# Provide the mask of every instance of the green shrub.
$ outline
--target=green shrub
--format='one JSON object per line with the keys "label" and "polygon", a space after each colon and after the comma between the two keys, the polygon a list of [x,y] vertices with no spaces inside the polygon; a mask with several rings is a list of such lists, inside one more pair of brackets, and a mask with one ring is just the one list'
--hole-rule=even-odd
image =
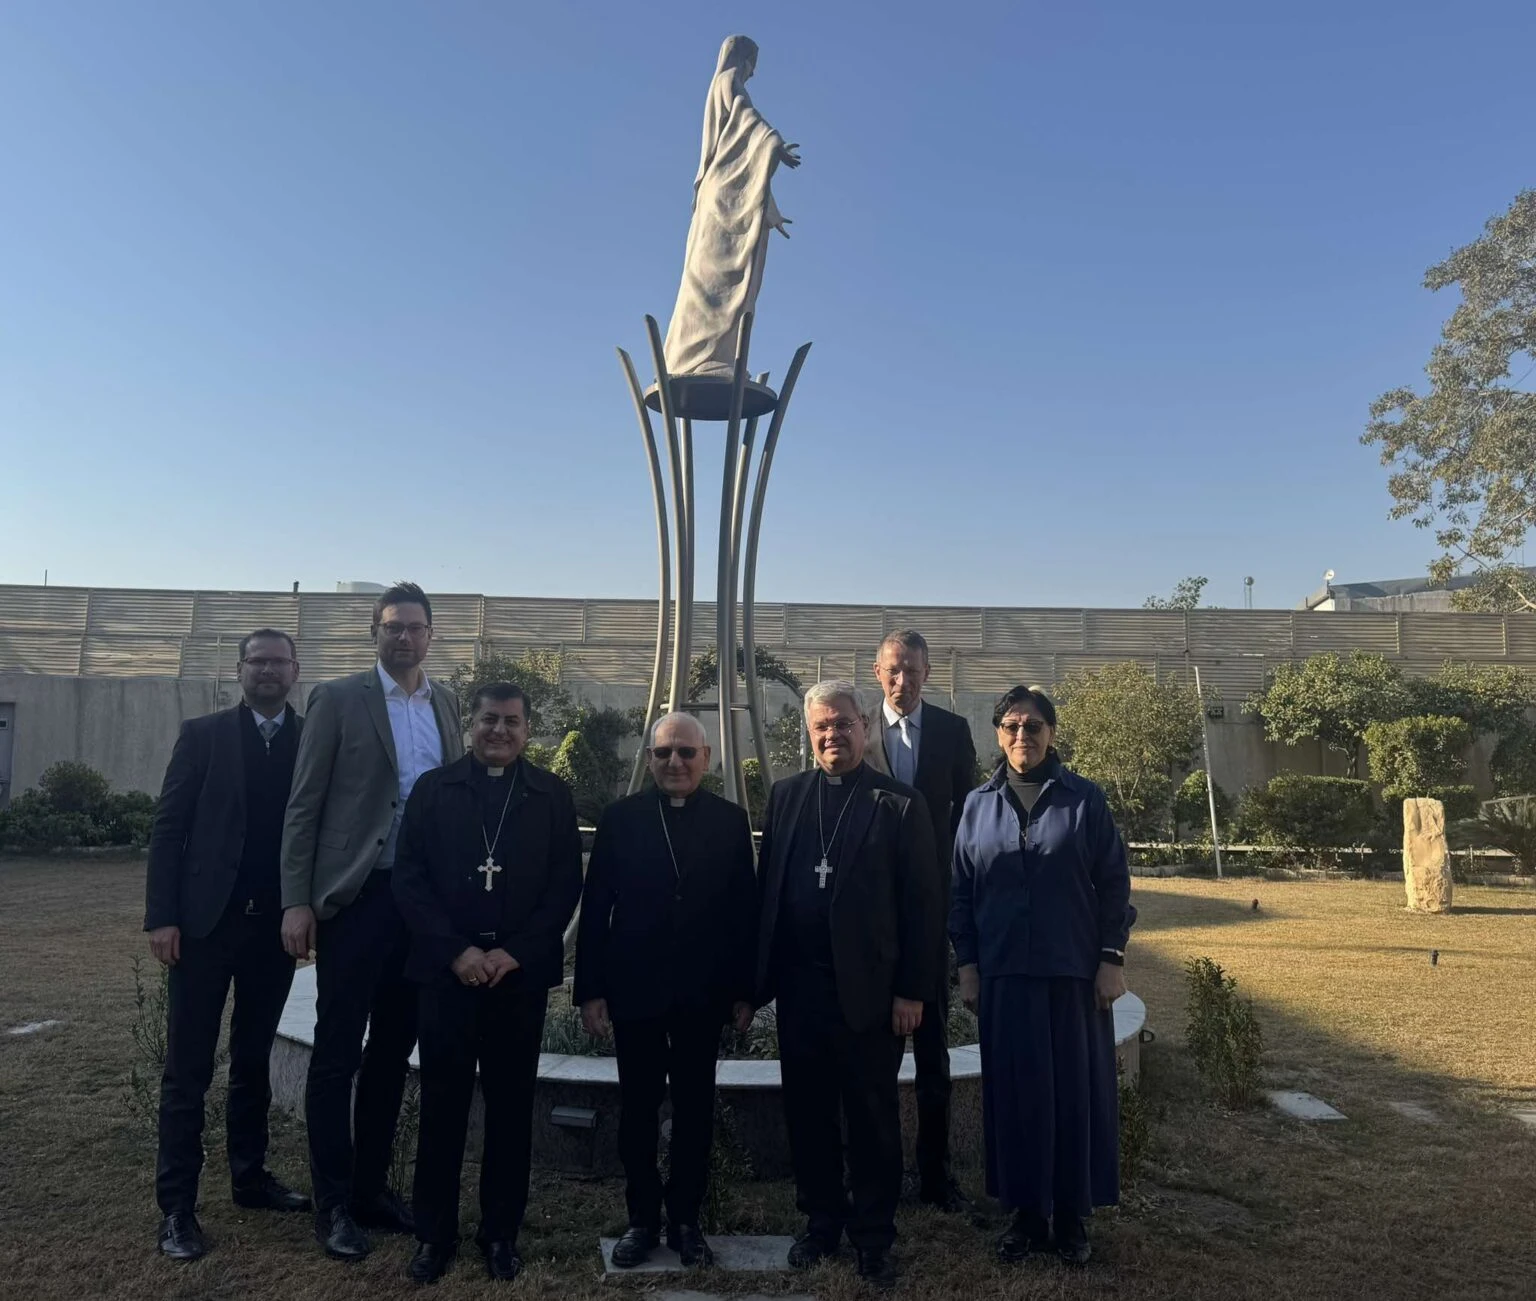
{"label": "green shrub", "polygon": [[1251,1001],[1238,995],[1235,979],[1225,975],[1221,967],[1207,957],[1190,958],[1185,965],[1188,1000],[1187,1044],[1197,1070],[1213,1094],[1228,1107],[1251,1105],[1258,1097],[1263,1043],[1262,1031]]}
{"label": "green shrub", "polygon": [[1374,816],[1369,784],[1359,779],[1281,773],[1262,788],[1250,788],[1244,795],[1239,821],[1244,834],[1260,844],[1315,850],[1361,844],[1370,835]]}
{"label": "green shrub", "polygon": [[767,788],[764,782],[759,761],[755,757],[746,759],[742,763],[742,767],[747,796],[749,818],[753,828],[761,828],[767,797]]}
{"label": "green shrub", "polygon": [[1150,1108],[1138,1081],[1127,1080],[1120,1069],[1118,1090],[1119,1102],[1119,1149],[1121,1178],[1126,1183],[1134,1183],[1144,1165],[1150,1146]]}
{"label": "green shrub", "polygon": [[149,841],[157,800],[142,792],[113,792],[106,777],[84,764],[66,760],[51,766],[39,779],[37,787],[16,797],[0,816],[0,846],[29,852],[114,845],[143,847]]}
{"label": "green shrub", "polygon": [[105,776],[83,763],[72,761],[61,761],[49,767],[40,777],[36,790],[52,809],[64,813],[79,813],[92,815],[105,806],[111,795],[110,783]]}
{"label": "green shrub", "polygon": [[[1202,769],[1195,769],[1185,778],[1174,797],[1173,812],[1177,828],[1190,830],[1198,840],[1209,838],[1210,802],[1207,787],[1206,772]],[[1218,784],[1213,787],[1218,827],[1225,829],[1231,822],[1232,799]]]}
{"label": "green shrub", "polygon": [[103,831],[89,815],[79,812],[63,812],[54,808],[40,790],[33,789],[16,796],[0,815],[0,847],[29,851],[89,847],[105,843]]}
{"label": "green shrub", "polygon": [[1479,811],[1479,799],[1476,789],[1470,785],[1431,787],[1422,797],[1440,800],[1444,807],[1444,816],[1447,823],[1477,818]]}
{"label": "green shrub", "polygon": [[1516,871],[1525,874],[1536,874],[1536,796],[1526,795],[1493,800],[1484,803],[1479,814],[1485,838],[1499,848],[1505,849],[1515,857]]}
{"label": "green shrub", "polygon": [[1459,717],[1420,715],[1372,723],[1365,732],[1370,775],[1393,798],[1420,797],[1433,788],[1459,785],[1466,769],[1466,752],[1474,738],[1471,726]]}

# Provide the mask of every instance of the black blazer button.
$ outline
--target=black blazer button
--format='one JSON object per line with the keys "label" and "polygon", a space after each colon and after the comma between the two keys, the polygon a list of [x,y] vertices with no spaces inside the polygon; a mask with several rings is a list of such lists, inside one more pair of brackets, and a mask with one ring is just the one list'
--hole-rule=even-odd
{"label": "black blazer button", "polygon": [[385,845],[385,840],[381,838],[377,840],[376,844],[381,847]]}

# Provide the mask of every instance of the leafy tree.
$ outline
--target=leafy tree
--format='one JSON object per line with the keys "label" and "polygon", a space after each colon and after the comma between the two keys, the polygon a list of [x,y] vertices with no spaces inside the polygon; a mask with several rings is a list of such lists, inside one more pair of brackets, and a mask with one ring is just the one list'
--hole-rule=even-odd
{"label": "leafy tree", "polygon": [[1536,727],[1522,721],[1501,737],[1490,758],[1490,774],[1496,791],[1502,796],[1536,795]]}
{"label": "leafy tree", "polygon": [[1290,772],[1277,774],[1264,786],[1245,791],[1239,817],[1244,832],[1262,844],[1316,851],[1362,844],[1370,834],[1375,820],[1370,788],[1366,781],[1348,778],[1314,776]]}
{"label": "leafy tree", "polygon": [[[694,658],[690,665],[687,691],[689,701],[698,701],[719,683],[718,647],[711,645]],[[758,680],[779,682],[798,695],[803,691],[801,681],[785,662],[760,646],[755,648],[754,665]],[[738,645],[736,653],[737,673],[745,674],[745,648]]]}
{"label": "leafy tree", "polygon": [[1188,576],[1178,581],[1169,597],[1148,596],[1143,603],[1143,609],[1164,610],[1191,610],[1199,608],[1202,594],[1210,579],[1204,576]]}
{"label": "leafy tree", "polygon": [[1434,788],[1458,785],[1466,770],[1466,751],[1473,739],[1473,729],[1461,718],[1433,716],[1411,716],[1395,720],[1374,722],[1366,729],[1365,736],[1371,778],[1382,785],[1387,799],[1400,799],[1428,795]]}
{"label": "leafy tree", "polygon": [[550,764],[550,770],[570,785],[578,817],[589,823],[594,822],[614,796],[613,784],[606,773],[602,754],[577,730],[571,730],[565,737],[556,751]]}
{"label": "leafy tree", "polygon": [[[1459,609],[1536,612],[1536,576],[1512,563],[1536,520],[1536,395],[1519,387],[1536,358],[1536,189],[1521,192],[1506,212],[1487,222],[1484,234],[1425,272],[1424,285],[1433,292],[1454,285],[1462,294],[1425,366],[1430,391],[1422,395],[1407,387],[1394,388],[1373,402],[1362,442],[1379,446],[1382,463],[1394,467],[1387,486],[1395,504],[1390,515],[1434,531],[1440,554],[1429,569],[1437,583],[1469,569],[1480,581],[1452,595]],[[1518,364],[1520,381],[1509,378]]]}
{"label": "leafy tree", "polygon": [[1201,743],[1199,706],[1194,691],[1172,681],[1159,682],[1151,671],[1137,662],[1122,662],[1071,674],[1057,689],[1060,721],[1059,740],[1075,769],[1103,787],[1123,835],[1138,840],[1165,830],[1173,788],[1172,771],[1187,764]]}
{"label": "leafy tree", "polygon": [[1449,660],[1430,678],[1407,680],[1408,707],[1413,714],[1458,717],[1468,724],[1476,735],[1489,734],[1503,736],[1522,725],[1526,711],[1536,703],[1536,677],[1526,670],[1512,665],[1461,663]]}
{"label": "leafy tree", "polygon": [[777,719],[767,724],[766,729],[770,762],[776,772],[798,772],[801,765],[801,743],[804,726],[802,714],[799,708],[786,704]]}
{"label": "leafy tree", "polygon": [[563,657],[559,651],[534,649],[512,656],[491,654],[471,664],[459,664],[446,680],[459,699],[465,732],[469,730],[469,707],[475,690],[481,686],[500,681],[509,681],[521,687],[528,694],[530,736],[562,736],[575,725],[574,714],[577,708],[572,696],[561,684]]}
{"label": "leafy tree", "polygon": [[1345,657],[1332,652],[1312,656],[1299,663],[1279,665],[1271,671],[1266,691],[1248,701],[1243,709],[1262,718],[1268,740],[1292,746],[1312,739],[1347,757],[1349,776],[1358,776],[1358,753],[1366,730],[1373,722],[1401,717],[1409,700],[1399,669],[1380,655],[1355,650]]}

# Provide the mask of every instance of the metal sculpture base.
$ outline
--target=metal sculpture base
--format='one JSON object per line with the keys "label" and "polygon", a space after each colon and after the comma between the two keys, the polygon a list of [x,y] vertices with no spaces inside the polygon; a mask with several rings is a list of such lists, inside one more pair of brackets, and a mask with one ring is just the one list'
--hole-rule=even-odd
{"label": "metal sculpture base", "polygon": [[[670,387],[673,413],[679,419],[709,422],[729,420],[734,386],[732,376],[684,376],[671,378]],[[748,379],[742,389],[742,418],[755,419],[772,411],[780,398],[768,385]],[[652,412],[662,413],[660,386],[654,383],[645,391],[645,403]]]}
{"label": "metal sculpture base", "polygon": [[[756,676],[755,611],[756,564],[766,489],[774,452],[795,385],[811,344],[798,348],[777,394],[767,385],[767,372],[750,379],[747,370],[753,316],[749,312],[741,320],[731,376],[669,376],[656,318],[644,317],[657,382],[643,390],[629,353],[617,349],[644,440],[656,510],[660,590],[653,674],[645,712],[645,731],[664,712],[709,706],[689,705],[687,692],[693,637],[695,530],[693,422],[724,421],[726,426],[717,569],[715,641],[719,671],[720,759],[726,797],[745,808],[748,798],[734,727],[736,712],[748,714],[753,748],[766,788],[773,778]],[[772,414],[762,445],[749,504],[747,492],[760,418]],[[661,414],[669,473],[664,477],[651,411]],[[638,790],[644,773],[644,748],[637,755],[629,790]],[[744,700],[738,703],[738,671],[745,678]],[[740,638],[737,626],[738,597],[741,605]]]}

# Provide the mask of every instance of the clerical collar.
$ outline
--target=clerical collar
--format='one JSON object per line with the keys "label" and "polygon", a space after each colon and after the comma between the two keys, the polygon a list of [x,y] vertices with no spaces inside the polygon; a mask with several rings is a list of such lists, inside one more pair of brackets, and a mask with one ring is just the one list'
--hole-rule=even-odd
{"label": "clerical collar", "polygon": [[483,764],[479,759],[471,755],[472,771],[498,781],[514,773],[520,759],[514,760],[513,764],[503,767],[495,767]]}
{"label": "clerical collar", "polygon": [[828,773],[823,769],[821,775],[826,783],[833,786],[841,786],[848,778],[857,779],[863,767],[862,761],[858,766],[844,774],[836,775]]}
{"label": "clerical collar", "polygon": [[670,808],[682,808],[690,806],[695,800],[698,793],[697,789],[686,796],[680,797],[670,795],[659,787],[656,788],[658,800],[663,800]]}

